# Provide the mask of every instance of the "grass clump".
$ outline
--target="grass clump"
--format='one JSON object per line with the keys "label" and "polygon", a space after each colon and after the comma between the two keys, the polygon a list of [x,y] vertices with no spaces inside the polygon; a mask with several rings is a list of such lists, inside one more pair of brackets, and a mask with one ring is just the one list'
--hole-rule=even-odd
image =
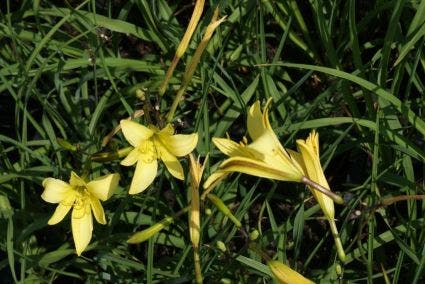
{"label": "grass clump", "polygon": [[[6,1],[0,3],[0,234],[0,278],[7,283],[47,282],[188,283],[263,283],[273,281],[301,281],[355,283],[420,283],[424,281],[425,252],[423,175],[425,122],[423,118],[425,1],[305,1],[198,1],[188,4],[182,1]],[[68,181],[72,171],[87,182],[112,174],[121,178],[112,195],[102,202],[106,225],[93,224],[92,238],[79,257],[75,251],[71,213],[55,226],[47,225],[55,207],[43,201],[43,179]],[[314,193],[314,183],[283,182],[265,170],[251,177],[252,167],[231,167],[236,159],[280,170],[271,151],[279,146],[281,158],[287,154],[297,171],[326,190]],[[337,198],[343,197],[343,205],[335,205],[333,220],[323,203],[329,188]],[[270,99],[267,119],[249,122],[253,104],[262,109]],[[320,133],[320,147],[296,149],[310,133]],[[145,191],[128,192],[134,179],[136,184],[146,183]],[[318,151],[317,158],[303,159],[303,149]],[[275,135],[257,148],[259,140],[270,129]],[[129,119],[140,125],[125,129]],[[77,187],[76,194],[86,192],[78,184],[69,182]],[[145,168],[136,175],[140,163]],[[341,258],[340,245],[347,256]]]}

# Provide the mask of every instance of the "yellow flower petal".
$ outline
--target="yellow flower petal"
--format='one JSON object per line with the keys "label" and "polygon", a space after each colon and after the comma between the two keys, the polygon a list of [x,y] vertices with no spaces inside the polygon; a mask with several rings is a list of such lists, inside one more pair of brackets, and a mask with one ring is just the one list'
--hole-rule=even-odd
{"label": "yellow flower petal", "polygon": [[128,142],[134,147],[136,147],[140,144],[142,140],[146,140],[150,138],[151,138],[154,133],[154,132],[147,127],[130,120],[121,120],[120,123],[122,130],[123,134]]}
{"label": "yellow flower petal", "polygon": [[200,157],[197,158],[199,159],[195,159],[195,157],[192,152],[189,156],[189,169],[191,180],[191,185],[197,188],[199,188],[205,166],[208,160],[209,156],[207,155],[204,160],[203,164],[200,163]]}
{"label": "yellow flower petal", "polygon": [[174,129],[172,125],[171,124],[167,124],[164,128],[159,131],[158,135],[166,137],[168,136],[172,136],[174,133]]}
{"label": "yellow flower petal", "polygon": [[102,176],[95,179],[87,183],[87,190],[97,198],[103,201],[104,201],[110,198],[118,184],[120,178],[119,174],[111,174],[103,176]]}
{"label": "yellow flower petal", "polygon": [[192,134],[184,135],[185,134],[171,135],[173,136],[163,135],[158,135],[159,138],[163,145],[167,148],[169,152],[175,156],[180,157],[187,155],[196,147],[198,140],[198,136],[197,132]]}
{"label": "yellow flower petal", "polygon": [[263,123],[266,129],[273,130],[269,121],[269,115],[268,115],[270,104],[271,106],[272,98],[269,98],[264,109],[263,116]]}
{"label": "yellow flower petal", "polygon": [[140,150],[139,152],[138,148],[134,148],[134,149],[130,151],[130,152],[120,163],[121,165],[126,166],[131,166],[135,164],[137,162],[141,155]]}
{"label": "yellow flower petal", "polygon": [[160,142],[156,144],[157,150],[159,157],[164,163],[167,168],[168,171],[176,178],[182,180],[184,180],[184,174],[183,169],[180,163],[174,155],[172,154],[171,154]]}
{"label": "yellow flower petal", "polygon": [[226,160],[220,165],[220,170],[227,172],[232,172],[234,171],[256,176],[261,177],[279,180],[286,181],[291,181],[300,182],[302,175],[296,170],[291,166],[287,166],[277,167],[274,165],[268,164],[258,160],[242,157],[234,157]]}
{"label": "yellow flower petal", "polygon": [[223,153],[228,156],[241,156],[252,157],[251,153],[247,150],[245,146],[241,146],[241,145],[229,139],[225,138],[220,138],[214,137],[213,136],[212,141],[219,150]]}
{"label": "yellow flower petal", "polygon": [[256,101],[250,108],[248,114],[247,120],[247,124],[248,132],[251,138],[251,139],[255,140],[256,139],[262,135],[266,129],[266,126],[264,125],[263,118],[263,114],[261,111],[260,101]]}
{"label": "yellow flower petal", "polygon": [[266,130],[262,135],[256,138],[251,144],[247,145],[247,149],[256,150],[253,152],[257,158],[266,161],[264,162],[275,163],[280,158],[278,154],[280,151],[285,156],[287,154],[281,145],[274,136],[275,136],[273,132]]}
{"label": "yellow flower petal", "polygon": [[[203,186],[203,188],[209,191],[209,190],[213,188],[222,180],[229,174],[229,172],[218,170],[211,174],[204,183]],[[201,196],[204,196],[204,192],[203,195]]]}
{"label": "yellow flower petal", "polygon": [[41,196],[44,201],[51,203],[58,203],[62,201],[69,193],[73,191],[72,187],[67,183],[58,179],[50,178],[45,178],[42,183],[44,188],[45,188]]}
{"label": "yellow flower petal", "polygon": [[275,276],[279,283],[284,284],[314,284],[314,282],[313,282],[297,272],[286,265],[278,261],[269,261],[268,264],[274,276]]}
{"label": "yellow flower petal", "polygon": [[[79,216],[81,212],[75,212],[80,210],[74,209],[72,213],[71,224],[73,237],[76,249],[77,255],[81,255],[81,254],[85,249],[90,242],[92,235],[93,225],[92,214],[82,214],[82,216]],[[84,208],[80,209],[84,211]]]}
{"label": "yellow flower petal", "polygon": [[133,178],[131,184],[129,192],[129,194],[134,194],[139,193],[143,191],[152,183],[156,176],[158,164],[156,159],[149,163],[145,163],[141,161],[137,163]]}
{"label": "yellow flower petal", "polygon": [[72,170],[70,178],[70,185],[73,187],[84,187],[86,186],[86,182],[81,178],[74,172]]}
{"label": "yellow flower petal", "polygon": [[[318,148],[318,137],[314,131],[310,135],[305,141],[300,139],[296,141],[299,149],[301,153],[307,175],[309,179],[315,182],[328,189],[330,189],[321,166]],[[334,218],[334,203],[332,199],[326,195],[315,190],[311,189],[312,192],[319,204],[322,210],[328,219],[333,220]]]}
{"label": "yellow flower petal", "polygon": [[302,156],[299,152],[289,149],[285,149],[289,155],[291,160],[295,163],[300,170],[301,171],[305,173],[306,171],[304,163]]}
{"label": "yellow flower petal", "polygon": [[55,212],[49,220],[48,223],[50,225],[54,225],[58,223],[63,220],[63,219],[67,214],[72,207],[72,205],[61,204],[61,202],[56,208]]}
{"label": "yellow flower petal", "polygon": [[91,208],[96,219],[98,223],[102,224],[106,224],[106,220],[103,208],[99,200],[99,199],[92,195],[90,195],[90,202]]}

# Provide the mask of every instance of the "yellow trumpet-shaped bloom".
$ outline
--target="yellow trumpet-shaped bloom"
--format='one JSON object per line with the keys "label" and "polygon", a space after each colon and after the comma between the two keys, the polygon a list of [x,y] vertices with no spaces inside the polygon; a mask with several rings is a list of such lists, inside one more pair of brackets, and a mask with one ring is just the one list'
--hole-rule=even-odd
{"label": "yellow trumpet-shaped bloom", "polygon": [[177,157],[181,157],[190,153],[196,146],[198,139],[197,133],[186,135],[174,135],[174,128],[169,124],[164,128],[160,130],[151,124],[147,127],[132,121],[126,120],[121,120],[120,124],[124,135],[126,139],[134,148],[120,163],[124,166],[131,166],[136,164],[136,169],[130,187],[129,194],[135,194],[144,191],[153,181],[156,176],[158,167],[157,158],[163,161],[168,171],[175,177],[181,180],[185,179],[183,169]]}
{"label": "yellow trumpet-shaped bloom", "polygon": [[[330,190],[329,185],[324,175],[320,160],[319,149],[319,137],[318,133],[313,130],[309,135],[306,140],[299,139],[296,141],[301,157],[306,175],[309,179],[327,189]],[[310,187],[311,192],[319,204],[327,219],[332,220],[334,219],[334,202],[331,198],[324,194]]]}
{"label": "yellow trumpet-shaped bloom", "polygon": [[270,261],[269,260],[268,265],[276,279],[280,284],[314,284],[314,282],[306,278],[288,266],[278,261]]}
{"label": "yellow trumpet-shaped bloom", "polygon": [[[323,171],[320,160],[319,147],[319,135],[313,130],[305,141],[300,139],[296,141],[300,153],[299,159],[302,159],[303,168],[308,179],[316,183],[320,186],[328,190],[330,194],[330,188]],[[334,217],[335,213],[334,208],[334,200],[327,195],[316,190],[316,189],[309,185],[311,191],[321,208],[329,222],[333,237],[334,237],[338,255],[341,261],[344,262],[346,257],[338,231],[336,226]]]}
{"label": "yellow trumpet-shaped bloom", "polygon": [[268,117],[268,108],[270,100],[262,113],[259,100],[251,106],[248,114],[247,125],[249,135],[254,142],[248,144],[244,141],[237,143],[229,139],[223,138],[213,138],[213,143],[218,147],[220,151],[230,157],[220,165],[219,171],[209,177],[203,187],[208,188],[229,172],[239,172],[261,177],[269,178],[278,180],[300,182],[304,174],[302,165],[292,156],[292,152],[288,152],[282,145],[271,127]]}
{"label": "yellow trumpet-shaped bloom", "polygon": [[72,232],[77,254],[80,256],[90,242],[92,235],[93,226],[92,213],[97,221],[102,224],[106,224],[106,220],[103,208],[99,200],[105,201],[110,198],[114,190],[118,184],[120,178],[119,174],[111,174],[99,177],[87,183],[75,173],[71,171],[70,181],[67,183],[61,180],[53,178],[47,178],[43,180],[43,184],[44,190],[41,196],[44,201],[51,203],[58,203],[56,210],[48,222],[49,226],[61,222],[71,208],[73,209],[71,219]]}

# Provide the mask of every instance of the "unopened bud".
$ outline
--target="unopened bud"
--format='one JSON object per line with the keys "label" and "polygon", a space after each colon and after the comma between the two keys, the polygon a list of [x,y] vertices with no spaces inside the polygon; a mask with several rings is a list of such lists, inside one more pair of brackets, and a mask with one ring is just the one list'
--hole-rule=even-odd
{"label": "unopened bud", "polygon": [[226,252],[227,249],[226,248],[225,244],[221,241],[217,241],[216,244],[217,247],[220,251],[225,252]]}
{"label": "unopened bud", "polygon": [[258,230],[254,230],[250,233],[249,237],[251,241],[255,241],[259,236],[259,232]]}
{"label": "unopened bud", "polygon": [[144,230],[136,233],[129,238],[126,243],[135,244],[143,242],[147,240],[163,229],[168,226],[173,222],[173,218],[171,217],[166,217],[159,222]]}
{"label": "unopened bud", "polygon": [[212,203],[226,216],[239,228],[243,226],[242,225],[238,219],[232,214],[230,210],[223,202],[220,198],[213,194],[208,194],[207,196]]}
{"label": "unopened bud", "polygon": [[270,261],[269,260],[268,265],[276,279],[282,284],[291,284],[295,283],[300,284],[314,284],[314,282],[313,282],[281,262],[277,261]]}

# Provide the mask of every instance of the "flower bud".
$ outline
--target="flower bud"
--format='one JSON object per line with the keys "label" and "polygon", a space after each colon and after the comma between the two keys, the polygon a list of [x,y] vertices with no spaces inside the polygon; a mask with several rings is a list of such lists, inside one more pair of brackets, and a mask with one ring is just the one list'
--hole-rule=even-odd
{"label": "flower bud", "polygon": [[159,222],[144,230],[136,233],[131,236],[127,241],[127,243],[134,244],[140,243],[145,241],[147,240],[163,229],[168,226],[173,222],[173,218],[171,217],[166,217]]}
{"label": "flower bud", "polygon": [[277,279],[279,283],[284,284],[313,284],[315,283],[306,278],[294,270],[293,270],[288,266],[278,261],[270,261],[269,260],[268,265],[276,279]]}

